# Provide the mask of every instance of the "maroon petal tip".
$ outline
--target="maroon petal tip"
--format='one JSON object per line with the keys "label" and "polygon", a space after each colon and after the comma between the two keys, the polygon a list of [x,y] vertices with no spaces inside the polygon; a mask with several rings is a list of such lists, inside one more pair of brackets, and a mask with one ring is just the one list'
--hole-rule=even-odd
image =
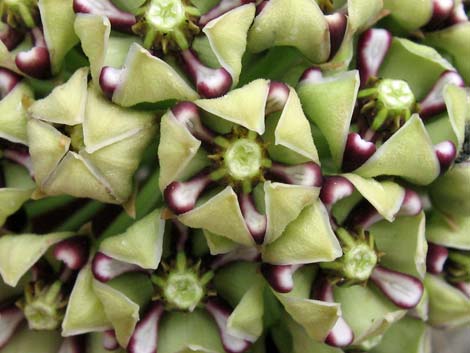
{"label": "maroon petal tip", "polygon": [[275,291],[282,293],[289,293],[294,288],[293,273],[300,267],[297,265],[274,265],[266,263],[261,264],[261,272],[266,280]]}
{"label": "maroon petal tip", "polygon": [[323,82],[324,78],[322,72],[319,68],[313,67],[306,69],[302,74],[299,81],[299,84],[318,83]]}
{"label": "maroon petal tip", "polygon": [[456,147],[453,142],[449,141],[444,141],[434,146],[436,156],[439,162],[440,168],[440,173],[442,174],[448,170],[457,156],[457,151]]}
{"label": "maroon petal tip", "polygon": [[106,282],[124,273],[141,271],[142,270],[139,266],[132,264],[120,261],[110,257],[98,251],[94,257],[92,263],[92,271],[95,278],[101,282]]}
{"label": "maroon petal tip", "polygon": [[177,121],[178,121],[184,125],[192,135],[198,139],[207,143],[211,143],[214,138],[214,134],[207,128],[202,124],[199,113],[198,107],[194,103],[190,102],[181,102],[171,109],[172,112]]}
{"label": "maroon petal tip", "polygon": [[216,270],[222,267],[227,265],[227,264],[239,261],[256,262],[261,260],[261,255],[256,247],[250,247],[246,248],[244,247],[239,247],[232,251],[227,253],[215,256],[211,264],[211,269]]}
{"label": "maroon petal tip", "polygon": [[343,317],[339,317],[332,329],[330,331],[325,341],[325,343],[331,346],[336,347],[345,347],[350,345],[354,340],[354,334],[351,328]]}
{"label": "maroon petal tip", "polygon": [[323,185],[320,193],[320,197],[321,201],[326,205],[324,206],[330,207],[340,200],[351,195],[355,189],[354,185],[347,179],[341,176],[330,176],[325,178],[324,177]]}
{"label": "maroon petal tip", "polygon": [[343,155],[342,170],[345,172],[349,172],[353,171],[358,168],[363,164],[376,152],[376,148],[375,144],[364,139],[357,133],[351,131],[348,135],[344,153]]}
{"label": "maroon petal tip", "polygon": [[275,81],[271,81],[270,83],[267,101],[266,104],[265,114],[267,115],[274,112],[281,111],[284,107],[286,103],[289,96],[290,91],[288,86],[283,83]]}
{"label": "maroon petal tip", "polygon": [[263,0],[265,1],[261,1],[256,7],[256,11],[255,13],[257,17],[264,9],[269,2],[269,0]]}
{"label": "maroon petal tip", "polygon": [[13,72],[9,70],[4,68],[0,68],[0,99],[3,99],[7,94],[13,90],[16,85],[20,82],[21,78],[20,76]]}
{"label": "maroon petal tip", "polygon": [[351,210],[345,223],[349,226],[347,227],[356,228],[369,229],[372,225],[382,220],[383,218],[373,206],[365,199],[361,201]]}
{"label": "maroon petal tip", "polygon": [[11,51],[14,49],[22,42],[24,38],[24,34],[5,24],[3,29],[0,33],[0,39],[9,51]]}
{"label": "maroon petal tip", "polygon": [[118,69],[106,66],[102,68],[100,73],[99,82],[101,88],[103,92],[107,97],[111,99],[115,91],[119,85],[121,76],[123,69]]}
{"label": "maroon petal tip", "polygon": [[6,346],[9,341],[16,331],[20,324],[24,320],[24,315],[22,311],[14,305],[0,309],[0,349]]}
{"label": "maroon petal tip", "polygon": [[238,198],[241,211],[245,221],[247,227],[254,240],[258,244],[262,244],[264,241],[267,225],[267,219],[266,215],[261,214],[256,208],[253,200],[250,194],[241,194]]}
{"label": "maroon petal tip", "polygon": [[447,248],[443,246],[436,244],[432,243],[428,243],[428,250],[426,258],[426,268],[428,273],[435,274],[439,274],[443,272],[444,266],[449,254],[449,252]]}
{"label": "maroon petal tip", "polygon": [[222,0],[207,13],[200,17],[199,21],[199,25],[204,26],[209,22],[214,19],[220,16],[237,7],[250,3],[255,2],[255,0]]}
{"label": "maroon petal tip", "polygon": [[328,24],[330,36],[330,54],[329,59],[333,58],[336,54],[341,46],[342,42],[343,42],[346,31],[347,25],[347,19],[346,15],[340,12],[337,12],[330,15],[325,16],[326,20]]}
{"label": "maroon petal tip", "polygon": [[144,316],[137,324],[131,337],[127,348],[127,352],[132,353],[153,353],[157,352],[158,328],[159,323],[164,313],[164,305],[160,302],[154,302],[151,307]]}
{"label": "maroon petal tip", "polygon": [[463,2],[456,7],[454,9],[448,18],[445,25],[450,26],[455,25],[460,23],[464,23],[468,21],[469,21],[468,17],[465,11],[465,8]]}
{"label": "maroon petal tip", "polygon": [[423,205],[420,197],[418,193],[411,189],[406,188],[405,191],[405,195],[401,206],[397,216],[415,216],[419,214],[423,209]]}
{"label": "maroon petal tip", "polygon": [[170,209],[177,214],[181,214],[190,211],[195,207],[197,200],[206,187],[211,183],[211,179],[209,175],[199,175],[188,181],[184,182],[174,181],[167,186],[164,191],[164,197]]}
{"label": "maroon petal tip", "polygon": [[381,65],[391,45],[392,40],[392,36],[390,32],[384,29],[369,29],[362,34],[358,43],[358,65],[361,81],[361,85],[364,86],[371,77],[377,77]]}
{"label": "maroon petal tip", "polygon": [[428,22],[423,28],[424,30],[429,31],[435,30],[440,28],[446,21],[450,16],[454,8],[454,0],[432,0],[433,10],[431,18]]}
{"label": "maroon petal tip", "polygon": [[103,348],[106,350],[113,351],[119,348],[119,344],[116,338],[116,335],[114,330],[108,330],[103,332]]}
{"label": "maroon petal tip", "polygon": [[460,282],[454,285],[458,289],[466,296],[470,299],[470,282]]}
{"label": "maroon petal tip", "polygon": [[89,249],[90,243],[88,238],[83,236],[78,236],[71,238],[67,239],[60,242],[55,245],[53,252],[54,257],[58,260],[64,262],[67,267],[73,270],[78,270],[82,268],[87,262],[89,254]]}
{"label": "maroon petal tip", "polygon": [[58,353],[83,353],[85,349],[84,345],[84,341],[81,336],[70,336],[72,337],[67,337],[63,339],[62,344],[60,345]]}
{"label": "maroon petal tip", "polygon": [[84,13],[98,15],[107,17],[112,25],[113,29],[120,31],[127,32],[132,32],[132,26],[137,22],[134,15],[121,10],[114,5],[111,1],[107,0],[73,0],[73,8],[75,13]]}
{"label": "maroon petal tip", "polygon": [[318,187],[322,186],[323,181],[323,177],[321,172],[321,168],[314,162],[308,162],[306,163],[290,166],[285,165],[277,163],[273,163],[269,171],[274,177],[279,178],[283,182],[294,185],[298,185],[310,187]]}
{"label": "maroon petal tip", "polygon": [[379,266],[377,266],[374,270],[371,276],[372,281],[381,291],[387,297],[397,306],[404,309],[412,309],[420,302],[424,289],[422,282],[415,277]]}

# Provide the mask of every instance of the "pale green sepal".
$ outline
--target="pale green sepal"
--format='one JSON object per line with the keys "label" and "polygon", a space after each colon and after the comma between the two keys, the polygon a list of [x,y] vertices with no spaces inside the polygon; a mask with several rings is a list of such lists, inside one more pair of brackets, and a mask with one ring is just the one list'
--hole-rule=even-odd
{"label": "pale green sepal", "polygon": [[15,286],[21,278],[45,253],[50,247],[63,240],[74,235],[74,233],[68,232],[61,232],[57,233],[52,233],[44,235],[29,234],[9,235],[5,235],[0,238],[0,273],[5,283],[11,286]]}
{"label": "pale green sepal", "polygon": [[0,350],[1,353],[57,353],[59,349],[62,339],[58,331],[48,331],[46,330],[42,331],[30,330],[27,326],[23,326],[14,334],[12,338],[4,348]]}
{"label": "pale green sepal", "polygon": [[160,130],[160,143],[158,149],[158,156],[160,164],[159,186],[162,191],[174,180],[178,180],[185,168],[191,161],[196,154],[201,144],[199,140],[194,137],[184,125],[176,120],[172,112],[168,111],[161,119]]}
{"label": "pale green sepal", "polygon": [[69,50],[75,46],[80,41],[75,33],[73,23],[74,25],[75,14],[73,8],[73,0],[39,0],[38,5],[41,15],[42,26],[51,62],[52,73],[56,74],[61,70],[62,62]]}
{"label": "pale green sepal", "polygon": [[99,82],[100,73],[104,63],[105,57],[108,47],[108,42],[111,29],[111,25],[107,17],[80,13],[76,15],[74,27],[76,33],[80,39],[82,50],[89,59],[91,75],[94,82]]}
{"label": "pale green sepal", "polygon": [[467,59],[470,57],[470,47],[468,44],[468,39],[470,35],[470,24],[468,21],[462,23],[456,24],[440,31],[426,33],[423,42],[437,48],[451,55],[454,64],[467,83],[470,83],[470,60]]}
{"label": "pale green sepal", "polygon": [[268,244],[274,241],[280,237],[290,222],[294,221],[305,207],[312,204],[317,198],[319,194],[320,188],[299,186],[267,181],[264,184],[265,200],[267,220],[267,226],[265,239],[265,243]]}
{"label": "pale green sepal", "polygon": [[11,215],[21,208],[24,202],[26,202],[31,196],[34,190],[34,187],[29,189],[7,188],[0,188],[0,226],[3,225],[7,217]]}
{"label": "pale green sepal", "polygon": [[91,332],[104,330],[111,327],[111,323],[108,319],[104,311],[104,307],[94,291],[93,284],[93,276],[90,265],[86,265],[79,273],[76,280],[68,301],[65,316],[62,323],[62,335],[65,337]]}
{"label": "pale green sepal", "polygon": [[276,128],[275,131],[275,145],[281,145],[319,164],[318,154],[312,138],[312,134],[309,123],[303,111],[301,103],[297,94],[293,88],[290,88],[288,99],[283,109]]}
{"label": "pale green sepal", "polygon": [[259,338],[263,332],[263,317],[264,313],[263,296],[264,284],[260,281],[254,284],[244,295],[229,317],[227,324],[228,331],[234,336],[253,342]]}
{"label": "pale green sepal", "polygon": [[145,269],[156,269],[159,265],[162,253],[163,238],[165,223],[161,216],[161,210],[157,209],[135,223],[128,228],[125,233],[107,238],[100,244],[100,251],[111,257],[124,262],[135,264]]}
{"label": "pale green sepal", "polygon": [[303,264],[334,260],[342,255],[341,247],[331,227],[328,212],[321,202],[318,200],[313,204],[305,208],[296,219],[289,224],[282,235],[275,241],[265,246],[262,253],[263,261],[275,264]]}
{"label": "pale green sepal", "polygon": [[470,174],[470,163],[453,164],[455,165],[445,174],[436,179],[429,187],[429,194],[434,207],[448,214],[466,216],[470,215],[470,190],[469,186]]}
{"label": "pale green sepal", "polygon": [[449,216],[436,210],[427,217],[426,232],[427,241],[448,247],[467,250],[470,250],[470,238],[468,235],[468,231],[470,228],[470,215],[460,215],[456,214]]}
{"label": "pale green sepal", "polygon": [[152,55],[145,49],[138,44],[134,43],[130,49],[124,67],[124,71],[121,73],[120,82],[114,93],[112,98],[114,102],[122,106],[128,107],[145,102],[152,103],[171,99],[184,100],[194,100],[198,98],[198,95],[171,66],[162,60]]}
{"label": "pale green sepal", "polygon": [[219,353],[223,353],[224,351],[217,326],[211,316],[205,311],[197,309],[193,312],[188,313],[182,312],[170,312],[163,317],[159,325],[158,340],[158,353],[185,353],[196,352]]}
{"label": "pale green sepal", "polygon": [[15,54],[11,53],[2,41],[0,41],[0,65],[10,70],[19,74],[21,74],[20,70],[17,67],[15,61]]}
{"label": "pale green sepal", "polygon": [[447,283],[442,279],[436,276],[427,273],[424,284],[429,296],[429,318],[428,322],[432,325],[442,328],[452,328],[469,324],[470,322],[470,300],[461,291]]}
{"label": "pale green sepal", "polygon": [[433,2],[428,0],[411,1],[407,0],[384,0],[384,8],[390,11],[392,18],[405,29],[409,31],[415,30],[425,25],[431,18],[433,10]]}
{"label": "pale green sepal", "polygon": [[373,225],[370,229],[370,232],[374,237],[377,247],[386,254],[380,259],[382,266],[423,279],[426,272],[426,261],[427,245],[425,235],[425,217],[423,212],[415,216],[406,216],[397,218],[394,222],[390,223],[386,221],[382,221]]}
{"label": "pale green sepal", "polygon": [[425,45],[419,44],[403,38],[394,37],[390,48],[383,62],[380,67],[379,77],[385,77],[391,79],[397,79],[406,81],[414,94],[418,102],[425,97],[432,88],[442,73],[447,70],[455,70],[435,49]]}
{"label": "pale green sepal", "polygon": [[213,51],[221,65],[232,75],[232,87],[237,86],[239,77],[242,67],[242,58],[246,49],[247,41],[247,36],[248,30],[255,16],[255,5],[250,3],[236,8],[209,22],[202,30],[206,35]]}
{"label": "pale green sepal", "polygon": [[298,86],[298,90],[299,96],[305,113],[310,120],[316,124],[326,138],[333,159],[337,167],[341,166],[344,150],[355,105],[360,82],[358,71],[350,71],[325,78],[319,82],[304,82]]}
{"label": "pale green sepal", "polygon": [[465,133],[466,117],[468,113],[467,100],[467,93],[465,88],[460,87],[453,85],[447,85],[443,91],[443,95],[446,105],[449,116],[449,121],[456,138],[457,142],[456,147],[458,152],[460,151],[464,142],[465,137]]}
{"label": "pale green sepal", "polygon": [[225,237],[217,235],[204,229],[203,232],[205,238],[211,254],[212,255],[224,254],[236,249],[241,245]]}
{"label": "pale green sepal", "polygon": [[390,222],[394,221],[396,213],[400,210],[405,194],[405,190],[399,184],[389,181],[384,181],[380,182],[374,179],[366,179],[354,174],[343,174],[342,176],[348,179],[365,199],[370,202],[380,215]]}
{"label": "pale green sepal", "polygon": [[360,31],[371,26],[378,18],[383,6],[383,0],[348,0],[347,10],[349,22],[349,26],[351,27],[351,31],[354,32]]}
{"label": "pale green sepal", "polygon": [[224,119],[231,122],[238,124],[259,134],[263,134],[265,129],[265,109],[269,86],[268,80],[258,79],[240,88],[232,90],[224,96],[212,99],[199,99],[194,103],[204,110]]}
{"label": "pale green sepal", "polygon": [[298,0],[294,2],[287,0],[271,0],[264,8],[262,12],[257,16],[249,32],[248,39],[248,49],[256,53],[275,46],[292,46],[298,48],[302,54],[315,63],[325,62],[328,58],[330,50],[329,31],[327,22],[322,12],[315,1],[309,0]]}
{"label": "pale green sepal", "polygon": [[416,114],[390,138],[360,167],[353,172],[367,178],[383,175],[399,176],[413,183],[420,185],[426,185],[431,183],[440,173],[440,167],[429,136],[419,116]]}
{"label": "pale green sepal", "polygon": [[[192,210],[181,215],[178,218],[181,222],[190,227],[195,228],[202,228],[219,235],[227,238],[242,245],[249,246],[254,245],[254,240],[249,232],[240,209],[237,196],[233,189],[229,185],[225,189],[201,205]],[[229,223],[230,227],[226,227]]]}
{"label": "pale green sepal", "polygon": [[369,338],[382,334],[393,323],[400,319],[406,314],[406,310],[400,310],[390,302],[387,298],[371,288],[355,285],[356,286],[344,287],[335,286],[334,299],[341,304],[342,313],[344,318],[354,332],[355,338],[354,343],[357,344]]}
{"label": "pale green sepal", "polygon": [[29,112],[34,118],[53,123],[63,124],[71,126],[82,123],[84,119],[85,109],[85,105],[87,98],[87,79],[89,71],[88,68],[82,68],[77,70],[67,82],[54,88],[52,92],[48,96],[33,103],[29,109]]}
{"label": "pale green sepal", "polygon": [[19,143],[27,145],[27,134],[26,130],[27,120],[27,113],[23,103],[24,99],[32,100],[34,96],[32,91],[25,83],[20,83],[15,86],[13,90],[2,99],[0,101],[0,137],[15,143]]}
{"label": "pale green sepal", "polygon": [[35,119],[30,119],[27,124],[27,133],[29,144],[29,154],[30,152],[36,182],[40,188],[45,183],[52,172],[60,162],[67,152],[71,142],[69,137],[64,135],[51,125]]}

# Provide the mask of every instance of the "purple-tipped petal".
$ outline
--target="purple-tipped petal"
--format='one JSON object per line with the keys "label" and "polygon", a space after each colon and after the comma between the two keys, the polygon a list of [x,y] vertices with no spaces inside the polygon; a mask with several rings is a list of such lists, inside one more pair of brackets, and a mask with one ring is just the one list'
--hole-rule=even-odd
{"label": "purple-tipped petal", "polygon": [[282,181],[288,184],[315,187],[321,187],[323,180],[320,167],[316,163],[312,162],[308,162],[306,163],[290,166],[283,165],[278,163],[273,163],[269,171],[274,176],[278,178]]}
{"label": "purple-tipped petal", "polygon": [[108,98],[112,98],[114,92],[120,84],[121,76],[123,69],[118,69],[106,66],[102,68],[100,73],[99,82],[101,88],[103,92]]}
{"label": "purple-tipped petal", "polygon": [[267,220],[266,215],[259,213],[255,206],[251,195],[247,194],[240,194],[239,197],[239,203],[241,211],[248,229],[254,240],[258,244],[262,244],[264,240],[265,235],[267,226]]}
{"label": "purple-tipped petal", "polygon": [[136,19],[134,15],[130,13],[125,12],[116,7],[111,1],[107,0],[74,0],[73,4],[73,8],[76,13],[85,13],[97,15],[104,16],[108,18],[111,24],[113,29],[126,32],[132,32],[132,26],[136,23]]}
{"label": "purple-tipped petal", "polygon": [[449,169],[457,155],[457,150],[453,142],[449,141],[444,141],[434,146],[435,153],[440,165],[440,173],[442,174]]}
{"label": "purple-tipped petal", "polygon": [[4,68],[0,68],[0,99],[3,99],[7,94],[13,90],[16,85],[21,79],[21,77],[15,73],[11,71]]}
{"label": "purple-tipped petal", "polygon": [[132,353],[157,353],[158,325],[164,313],[164,305],[160,302],[154,302],[150,309],[138,323],[131,337],[127,348],[127,352]]}
{"label": "purple-tipped petal", "polygon": [[189,228],[182,223],[180,222],[176,219],[172,219],[172,225],[174,226],[173,231],[172,233],[175,235],[176,239],[176,248],[177,252],[184,251],[188,240],[189,234]]}
{"label": "purple-tipped petal", "polygon": [[28,170],[30,175],[33,176],[34,172],[31,157],[27,150],[13,149],[5,149],[3,152],[4,157],[22,166]]}
{"label": "purple-tipped petal", "polygon": [[275,81],[271,81],[270,83],[267,101],[266,103],[265,114],[267,115],[274,112],[281,111],[284,107],[287,101],[290,92],[289,88],[286,84],[279,82]]}
{"label": "purple-tipped petal", "polygon": [[103,332],[103,348],[110,351],[113,351],[119,348],[119,344],[116,338],[116,335],[114,330],[108,330]]}
{"label": "purple-tipped petal", "polygon": [[255,2],[255,0],[221,0],[217,5],[204,15],[200,17],[199,22],[200,26],[205,26],[209,22],[214,19],[220,16],[237,7],[250,3]]}
{"label": "purple-tipped petal", "polygon": [[425,120],[442,112],[446,109],[445,103],[443,95],[443,91],[444,87],[448,84],[453,84],[458,86],[463,87],[465,83],[463,79],[457,72],[453,71],[444,71],[441,75],[436,82],[430,91],[423,100],[419,103],[420,109],[420,117]]}
{"label": "purple-tipped petal", "polygon": [[423,294],[424,287],[420,280],[412,276],[402,273],[390,270],[380,266],[377,266],[370,277],[372,281],[382,292],[386,296],[397,306],[404,309],[410,309],[415,307],[419,302]]}
{"label": "purple-tipped petal", "polygon": [[397,216],[416,216],[422,211],[423,207],[419,194],[413,190],[406,188],[405,191],[405,195],[401,206],[399,212],[398,210]]}
{"label": "purple-tipped petal", "polygon": [[89,254],[89,248],[90,244],[88,238],[83,236],[79,236],[71,238],[62,241],[55,245],[53,252],[54,255],[57,260],[64,262],[67,267],[73,270],[78,270],[82,268],[87,262]]}
{"label": "purple-tipped petal", "polygon": [[347,19],[346,15],[340,12],[337,12],[330,15],[325,16],[326,20],[328,24],[330,36],[330,54],[329,59],[333,58],[341,46],[346,32],[347,24]]}
{"label": "purple-tipped petal", "polygon": [[0,33],[0,39],[9,51],[10,51],[14,49],[22,42],[24,38],[24,34],[21,32],[16,30],[8,25],[4,24],[4,28]]}
{"label": "purple-tipped petal", "polygon": [[367,141],[361,137],[358,133],[352,132],[348,134],[348,136],[343,157],[342,170],[346,172],[350,172],[358,168],[368,160],[376,151],[376,147],[374,143]]}
{"label": "purple-tipped petal", "polygon": [[354,192],[355,188],[353,184],[349,180],[344,177],[338,176],[329,176],[324,179],[322,188],[320,194],[320,198],[327,208],[331,208],[335,203],[344,198],[350,196]]}
{"label": "purple-tipped petal", "polygon": [[228,333],[227,326],[227,322],[229,317],[231,313],[231,309],[224,303],[216,299],[212,298],[208,300],[206,305],[206,309],[211,315],[218,326],[221,338],[222,344],[224,348],[227,353],[241,353],[245,352],[250,348],[251,344],[249,341],[241,339],[232,335]]}
{"label": "purple-tipped petal", "polygon": [[431,19],[428,22],[423,28],[429,31],[434,30],[440,28],[444,24],[451,14],[453,10],[454,6],[454,0],[432,0],[433,7],[433,11]]}
{"label": "purple-tipped petal", "polygon": [[15,62],[18,68],[24,73],[34,78],[43,79],[50,77],[51,73],[49,52],[41,29],[37,27],[32,29],[32,33],[34,41],[34,46],[30,50],[21,52],[16,55]]}
{"label": "purple-tipped petal", "polygon": [[239,261],[256,262],[261,260],[261,255],[256,247],[250,247],[248,248],[240,247],[228,253],[215,256],[211,264],[211,269],[215,270],[224,266],[230,263]]}
{"label": "purple-tipped petal", "polygon": [[136,265],[120,261],[110,257],[98,251],[93,259],[92,264],[92,271],[95,278],[101,282],[106,282],[120,275],[125,273],[132,272],[141,271],[140,267]]}
{"label": "purple-tipped petal", "polygon": [[170,209],[177,214],[185,213],[191,210],[195,207],[197,200],[206,187],[211,183],[211,179],[209,175],[201,175],[185,182],[174,181],[167,186],[164,191],[164,197]]}
{"label": "purple-tipped petal", "polygon": [[83,353],[85,349],[84,344],[84,342],[80,336],[70,336],[72,337],[67,337],[63,339],[62,344],[61,344],[57,353]]}
{"label": "purple-tipped petal", "polygon": [[465,295],[470,299],[470,282],[460,282],[455,284],[455,287],[458,289]]}
{"label": "purple-tipped petal", "polygon": [[443,272],[444,266],[449,254],[448,250],[446,247],[436,244],[432,243],[428,243],[428,250],[426,260],[426,268],[428,273],[435,274],[439,274]]}
{"label": "purple-tipped petal", "polygon": [[307,69],[306,69],[301,76],[299,82],[300,84],[319,83],[323,82],[324,78],[322,72],[319,68],[312,67]]}
{"label": "purple-tipped petal", "polygon": [[377,77],[381,65],[391,45],[392,40],[392,36],[390,32],[384,29],[369,29],[362,34],[358,43],[358,65],[361,81],[361,85],[364,86],[371,77]]}
{"label": "purple-tipped petal", "polygon": [[213,69],[204,65],[190,49],[188,49],[181,52],[181,56],[184,62],[184,65],[188,73],[191,77],[199,94],[206,98],[215,98],[224,95],[230,88],[232,84],[232,78],[229,72],[223,68]]}
{"label": "purple-tipped petal", "polygon": [[24,314],[20,309],[15,306],[8,306],[0,310],[0,349],[6,346],[9,341],[24,318]]}
{"label": "purple-tipped petal", "polygon": [[372,225],[384,219],[373,206],[365,199],[360,202],[351,210],[345,223],[350,227],[355,228],[369,229]]}
{"label": "purple-tipped petal", "polygon": [[171,110],[175,118],[186,127],[191,134],[198,139],[207,143],[212,143],[214,138],[214,134],[207,128],[202,124],[199,113],[198,108],[194,103],[190,102],[182,102],[173,107]]}
{"label": "purple-tipped petal", "polygon": [[465,8],[463,3],[462,3],[457,6],[454,9],[448,18],[446,22],[446,26],[450,26],[469,21],[468,17],[465,11]]}
{"label": "purple-tipped petal", "polygon": [[263,0],[265,1],[261,1],[256,7],[256,16],[258,16],[263,10],[269,2],[271,0]]}
{"label": "purple-tipped petal", "polygon": [[264,277],[273,289],[278,292],[283,293],[287,293],[291,291],[294,287],[293,275],[295,272],[301,265],[274,265],[266,263],[261,264],[261,271]]}

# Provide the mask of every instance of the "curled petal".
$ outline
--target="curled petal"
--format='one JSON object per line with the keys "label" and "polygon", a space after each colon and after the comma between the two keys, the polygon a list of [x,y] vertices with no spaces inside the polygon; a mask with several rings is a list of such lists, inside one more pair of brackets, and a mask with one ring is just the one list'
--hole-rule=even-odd
{"label": "curled petal", "polygon": [[16,85],[21,79],[21,77],[13,72],[4,68],[0,68],[0,99],[3,99]]}
{"label": "curled petal", "polygon": [[199,22],[200,26],[205,26],[209,22],[214,19],[220,16],[237,7],[250,3],[255,2],[255,0],[221,0],[217,5],[204,15],[200,17]]}
{"label": "curled petal", "polygon": [[302,265],[274,265],[266,263],[261,264],[261,271],[263,275],[268,282],[275,291],[282,293],[286,293],[290,292],[294,287],[293,273]]}
{"label": "curled petal", "polygon": [[320,167],[316,163],[312,162],[308,162],[306,163],[292,166],[288,166],[277,163],[273,163],[269,171],[274,176],[278,178],[282,181],[289,184],[296,185],[308,186],[313,187],[320,187],[322,184],[322,176]]}
{"label": "curled petal", "polygon": [[343,41],[346,32],[347,24],[347,18],[345,14],[338,12],[325,16],[328,24],[330,35],[330,59],[333,58],[339,49]]}
{"label": "curled petal", "polygon": [[24,318],[24,314],[20,309],[15,306],[8,306],[0,310],[0,349],[6,346],[6,345],[13,335],[20,324]]}
{"label": "curled petal", "polygon": [[64,262],[67,267],[73,270],[78,270],[82,268],[87,262],[89,253],[89,238],[82,236],[78,236],[76,237],[70,238],[62,241],[55,245],[53,253],[57,260]]}
{"label": "curled petal", "polygon": [[343,155],[342,170],[346,172],[352,171],[358,168],[368,160],[376,151],[376,147],[374,143],[365,140],[358,134],[354,132],[350,132],[348,136],[346,143],[345,150]]}
{"label": "curled petal", "polygon": [[70,336],[72,337],[67,337],[63,339],[61,346],[60,344],[59,351],[56,353],[82,353],[84,350],[84,342],[81,338],[83,337],[77,336]]}
{"label": "curled petal", "polygon": [[110,99],[113,95],[119,84],[120,84],[121,76],[123,69],[118,69],[106,66],[102,68],[99,79],[99,83],[102,90]]}
{"label": "curled petal", "polygon": [[405,189],[405,195],[402,204],[398,213],[396,214],[399,216],[415,216],[422,211],[423,207],[420,196],[414,190],[410,189]]}
{"label": "curled petal", "polygon": [[16,55],[15,62],[17,66],[21,71],[30,76],[35,78],[42,79],[50,77],[51,74],[50,59],[49,53],[41,28],[34,28],[32,32],[34,44],[33,48],[27,51],[20,52]]}
{"label": "curled petal", "polygon": [[136,23],[136,19],[134,15],[123,11],[116,7],[111,1],[107,0],[73,0],[73,8],[76,13],[85,13],[97,15],[104,16],[108,18],[113,28],[120,31],[128,32],[132,32],[132,26]]}
{"label": "curled petal", "polygon": [[190,102],[181,102],[171,109],[172,112],[177,121],[185,125],[191,134],[198,139],[207,143],[212,143],[214,136],[214,134],[202,124],[199,113],[198,108],[194,103]]}
{"label": "curled petal", "polygon": [[358,68],[360,73],[361,83],[362,86],[366,84],[370,77],[377,77],[380,67],[391,45],[392,39],[391,33],[383,29],[369,29],[362,34],[359,40],[358,47]]}
{"label": "curled petal", "polygon": [[347,178],[339,176],[329,176],[324,179],[322,188],[320,193],[320,197],[321,201],[326,205],[324,206],[330,207],[340,200],[351,195],[354,192],[355,188],[354,186]]}
{"label": "curled petal", "polygon": [[104,349],[111,351],[113,351],[119,348],[119,344],[116,338],[116,335],[114,330],[108,330],[103,333],[103,345]]}
{"label": "curled petal", "polygon": [[150,309],[138,323],[130,339],[127,349],[128,353],[153,353],[157,352],[158,326],[161,319],[164,313],[164,305],[160,302],[154,302]]}
{"label": "curled petal", "polygon": [[170,209],[179,214],[187,212],[191,210],[195,207],[197,200],[206,187],[211,183],[211,179],[209,175],[200,175],[186,182],[182,182],[174,181],[167,186],[164,191],[164,197]]}
{"label": "curled petal", "polygon": [[0,31],[0,39],[9,51],[13,50],[15,48],[22,42],[24,37],[23,33],[22,33],[7,25],[5,25],[3,30]]}
{"label": "curled petal", "polygon": [[428,250],[426,260],[426,266],[427,272],[434,274],[439,274],[443,272],[444,266],[449,254],[448,250],[446,247],[436,244],[432,243],[428,243]]}
{"label": "curled petal", "polygon": [[244,219],[248,229],[254,240],[258,244],[262,244],[264,240],[265,235],[267,226],[267,219],[266,215],[259,213],[254,204],[252,197],[248,194],[239,194],[239,200],[240,208],[242,212]]}
{"label": "curled petal", "polygon": [[181,52],[181,56],[184,62],[184,66],[194,82],[197,90],[199,94],[206,98],[215,98],[224,95],[230,88],[232,84],[232,78],[229,72],[223,68],[213,69],[204,65],[190,49],[188,49]]}
{"label": "curled petal", "polygon": [[436,156],[439,162],[440,168],[440,173],[442,174],[449,169],[457,155],[457,150],[453,142],[449,141],[444,141],[434,146]]}
{"label": "curled petal", "polygon": [[432,0],[433,9],[431,18],[428,22],[424,27],[425,30],[434,30],[439,28],[450,16],[453,10],[454,6],[454,0]]}
{"label": "curled petal", "polygon": [[380,266],[377,266],[370,277],[373,282],[382,292],[386,296],[397,306],[404,309],[410,309],[415,307],[419,302],[423,294],[424,288],[422,282],[415,277],[402,273],[390,270]]}
{"label": "curled petal", "polygon": [[446,109],[445,103],[443,95],[443,90],[447,84],[453,84],[457,86],[464,87],[464,80],[457,72],[453,71],[444,71],[440,76],[432,88],[423,100],[419,103],[420,107],[420,117],[425,120],[442,112]]}
{"label": "curled petal", "polygon": [[206,310],[210,313],[217,325],[221,336],[222,344],[224,348],[227,353],[243,353],[249,348],[251,344],[249,341],[241,339],[232,335],[228,331],[227,324],[231,311],[229,307],[224,303],[219,300],[213,299],[209,299],[206,305]]}
{"label": "curled petal", "polygon": [[259,251],[255,247],[243,248],[245,247],[240,247],[226,254],[222,254],[215,257],[210,267],[215,270],[224,266],[230,263],[240,261],[255,262],[260,260],[261,258]]}
{"label": "curled petal", "polygon": [[274,112],[281,111],[284,107],[287,101],[290,92],[289,88],[286,84],[279,82],[271,81],[269,87],[268,98],[267,98],[265,114],[267,115]]}
{"label": "curled petal", "polygon": [[100,252],[98,252],[93,259],[92,264],[92,271],[95,278],[101,282],[106,282],[122,274],[129,272],[139,271],[142,269],[136,265],[124,262],[119,261],[108,256]]}

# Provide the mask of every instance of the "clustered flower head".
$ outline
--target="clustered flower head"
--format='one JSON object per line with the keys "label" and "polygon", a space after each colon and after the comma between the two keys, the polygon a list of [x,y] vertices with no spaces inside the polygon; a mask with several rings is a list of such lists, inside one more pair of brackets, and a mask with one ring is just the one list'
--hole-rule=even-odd
{"label": "clustered flower head", "polygon": [[431,352],[431,330],[470,325],[470,1],[455,0],[0,0],[0,353],[184,353],[188,352],[253,353]]}

